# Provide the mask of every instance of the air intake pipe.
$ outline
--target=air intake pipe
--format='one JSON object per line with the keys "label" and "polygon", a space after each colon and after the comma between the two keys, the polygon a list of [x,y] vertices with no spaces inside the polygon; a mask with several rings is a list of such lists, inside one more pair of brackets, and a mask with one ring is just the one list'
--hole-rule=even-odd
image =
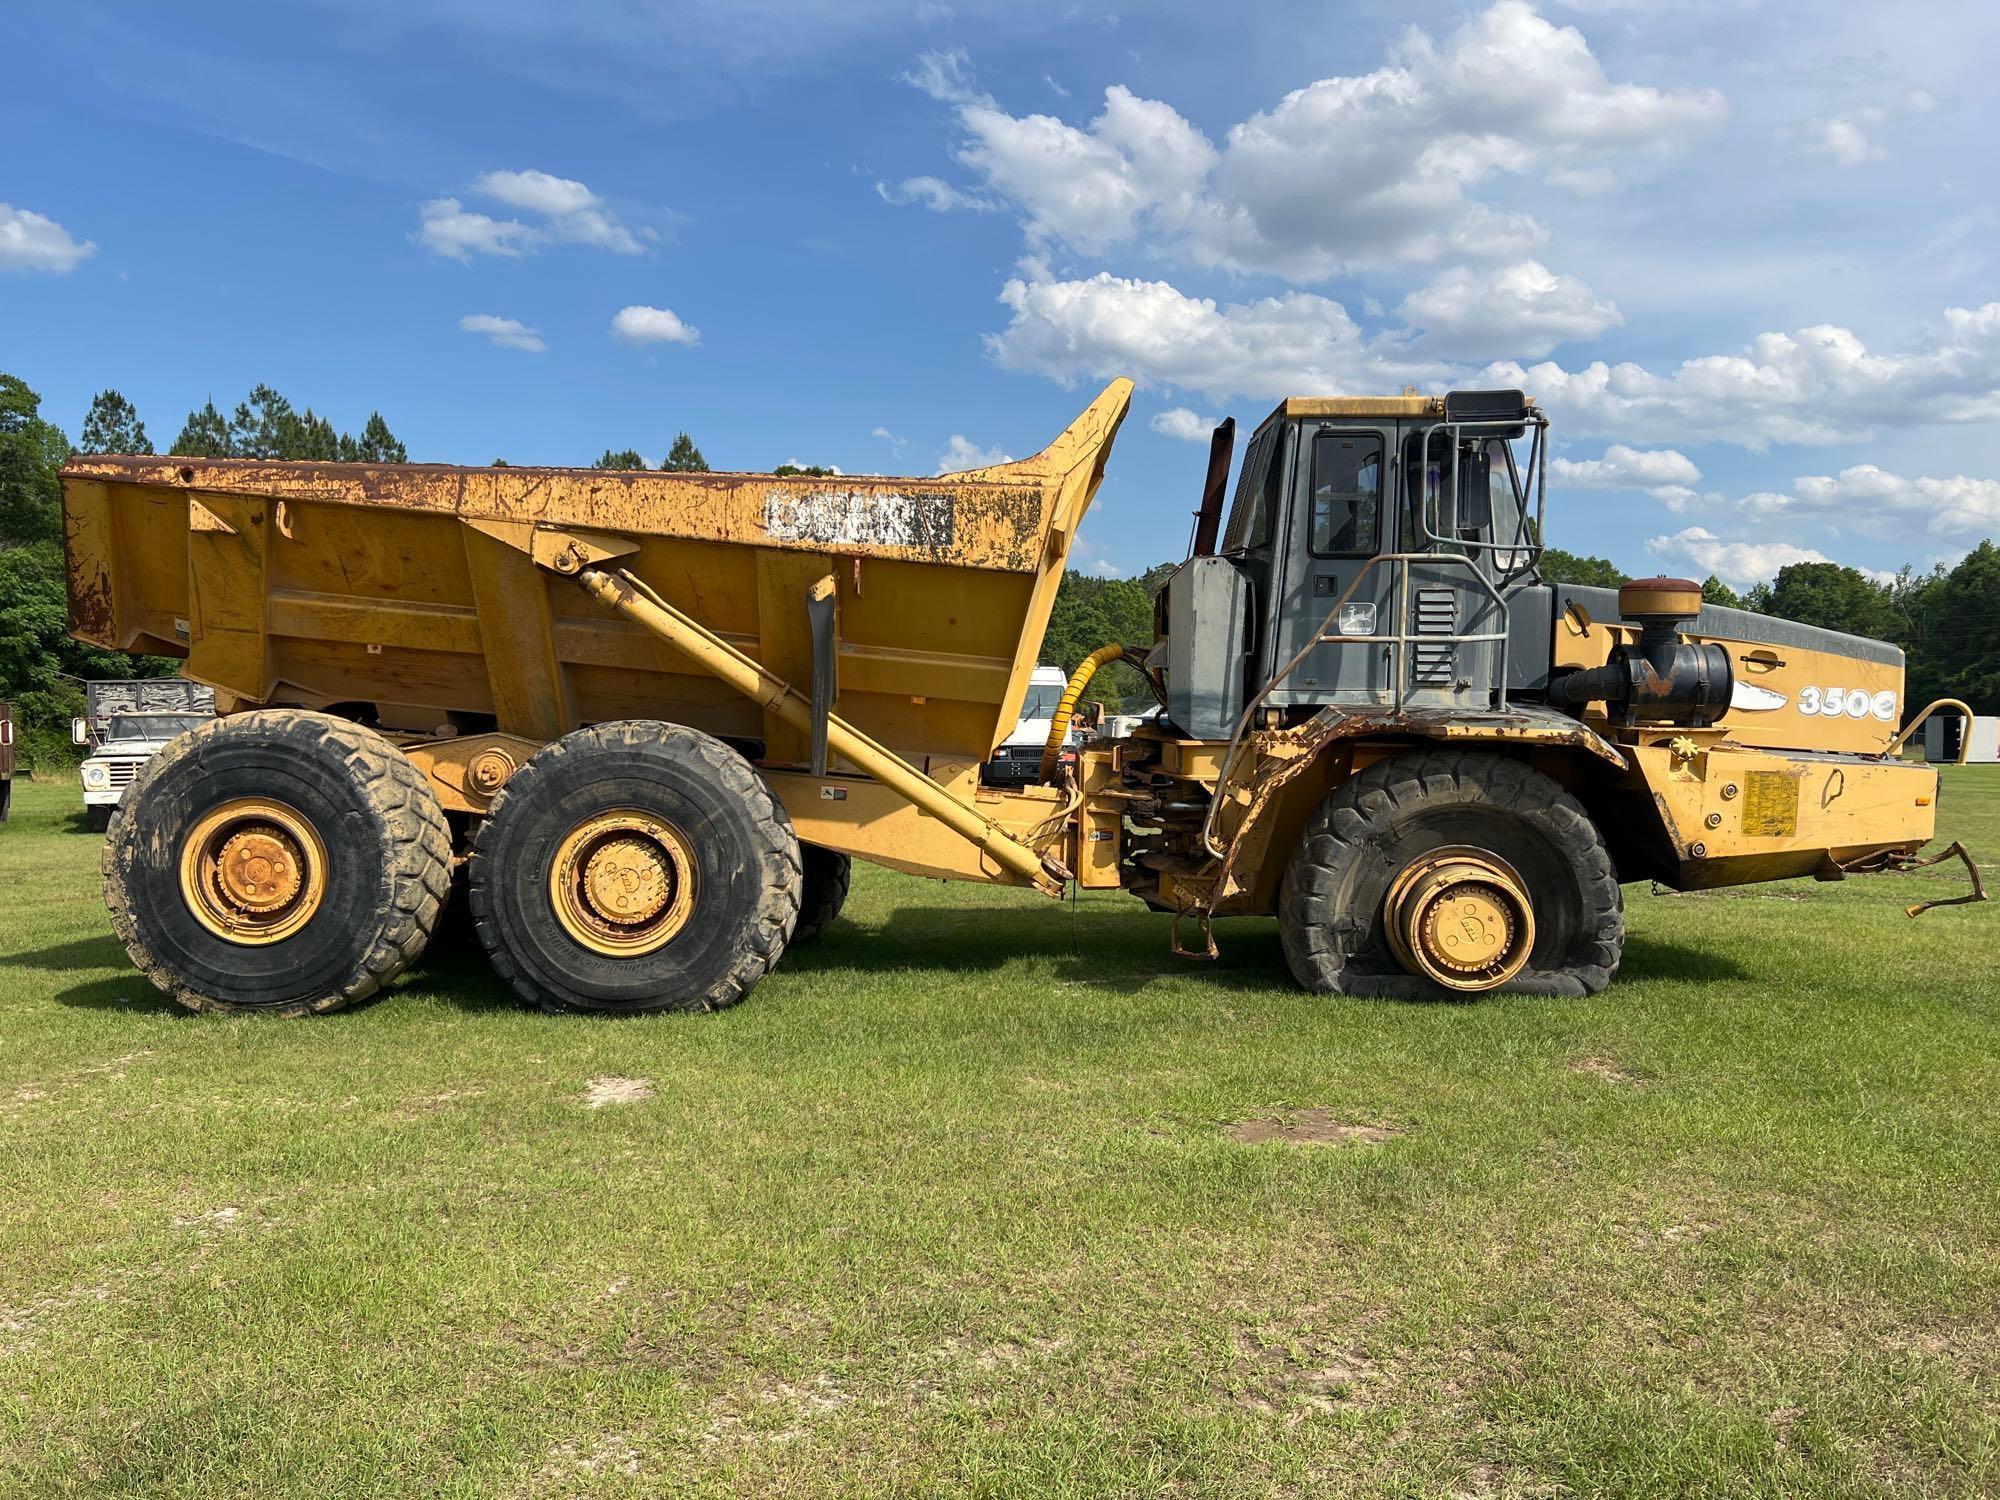
{"label": "air intake pipe", "polygon": [[1616,646],[1605,666],[1574,671],[1550,681],[1549,702],[1574,709],[1601,699],[1614,711],[1622,710],[1629,722],[1641,719],[1699,725],[1717,720],[1729,705],[1733,689],[1733,671],[1727,650],[1719,645],[1682,641],[1680,630],[1700,613],[1702,599],[1700,586],[1688,580],[1659,577],[1629,581],[1619,589],[1620,617],[1640,628],[1637,642]]}

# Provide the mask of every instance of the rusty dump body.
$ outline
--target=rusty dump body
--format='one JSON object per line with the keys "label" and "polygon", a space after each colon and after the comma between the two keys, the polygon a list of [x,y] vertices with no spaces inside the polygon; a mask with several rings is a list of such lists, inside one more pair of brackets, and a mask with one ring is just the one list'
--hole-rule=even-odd
{"label": "rusty dump body", "polygon": [[[1614,974],[1624,939],[1620,882],[1649,878],[1687,889],[1899,865],[1932,837],[1937,773],[1899,760],[1902,665],[1895,648],[1702,605],[1698,584],[1659,578],[1612,593],[1546,584],[1534,573],[1544,417],[1518,392],[1287,401],[1258,430],[1244,459],[1228,532],[1215,547],[1233,423],[1217,429],[1194,553],[1160,589],[1154,642],[1109,642],[1078,670],[1054,716],[1040,785],[984,787],[979,767],[1016,727],[1069,552],[1132,397],[1119,379],[1033,458],[928,480],[82,456],[62,476],[72,633],[106,648],[183,657],[184,675],[215,688],[220,721],[163,750],[112,825],[106,895],[121,939],[153,980],[195,1008],[322,1011],[365,998],[420,951],[458,866],[489,956],[525,998],[576,1009],[709,1009],[738,1000],[785,949],[834,918],[851,856],[919,875],[1064,889],[1122,888],[1195,929],[1210,956],[1212,917],[1277,914],[1291,972],[1312,989],[1593,993]],[[1134,665],[1162,703],[1161,719],[1058,770],[1058,750],[1090,671],[1112,659]],[[322,913],[345,902],[362,914],[350,953]],[[1320,536],[1345,515],[1349,542]]]}
{"label": "rusty dump body", "polygon": [[105,647],[185,657],[184,674],[216,687],[228,707],[362,705],[382,728],[428,736],[445,727],[548,741],[586,722],[665,718],[738,742],[762,742],[762,758],[781,765],[806,760],[805,738],[530,556],[532,534],[553,528],[628,537],[636,548],[621,562],[656,594],[780,676],[803,685],[812,670],[805,591],[830,575],[838,596],[838,683],[843,718],[918,762],[978,764],[1014,725],[1077,523],[1091,500],[1129,398],[1129,382],[1114,383],[1045,451],[1020,462],[932,479],[784,478],[743,474],[290,463],[157,457],[77,459],[63,479],[73,633]]}

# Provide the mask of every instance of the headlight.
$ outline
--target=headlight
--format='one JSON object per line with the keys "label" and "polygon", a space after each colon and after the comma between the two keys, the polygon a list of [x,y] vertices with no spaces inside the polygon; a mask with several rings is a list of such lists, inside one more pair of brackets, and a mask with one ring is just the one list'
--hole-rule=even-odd
{"label": "headlight", "polygon": [[1346,636],[1370,636],[1375,633],[1377,621],[1377,606],[1372,603],[1349,603],[1342,606],[1339,613],[1338,624],[1339,633]]}
{"label": "headlight", "polygon": [[85,787],[102,788],[109,785],[109,773],[107,767],[96,764],[86,764],[82,769],[82,776]]}

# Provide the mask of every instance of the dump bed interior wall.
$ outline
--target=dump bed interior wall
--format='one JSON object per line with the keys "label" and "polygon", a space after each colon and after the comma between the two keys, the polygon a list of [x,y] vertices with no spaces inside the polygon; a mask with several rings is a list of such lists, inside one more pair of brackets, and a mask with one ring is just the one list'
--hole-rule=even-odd
{"label": "dump bed interior wall", "polygon": [[546,740],[580,724],[629,717],[670,718],[724,736],[765,740],[770,759],[804,759],[802,737],[529,557],[524,544],[540,523],[599,530],[640,541],[640,553],[620,563],[676,606],[798,686],[812,678],[805,591],[829,573],[837,587],[839,712],[867,734],[910,755],[982,760],[1015,724],[1076,525],[1095,490],[1131,388],[1117,381],[1048,449],[1027,461],[935,480],[774,480],[769,477],[117,459],[77,460],[64,475],[73,631],[102,645],[187,657],[186,673],[248,703],[375,704],[384,724],[427,733],[447,715],[493,716],[499,728]]}

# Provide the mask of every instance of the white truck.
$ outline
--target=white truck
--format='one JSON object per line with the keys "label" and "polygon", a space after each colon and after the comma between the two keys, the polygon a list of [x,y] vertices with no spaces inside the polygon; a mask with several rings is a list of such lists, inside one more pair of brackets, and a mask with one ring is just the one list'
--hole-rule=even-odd
{"label": "white truck", "polygon": [[[983,768],[981,779],[986,785],[1011,788],[1035,784],[1041,781],[1040,767],[1053,719],[1068,680],[1061,666],[1042,664],[1034,668],[1017,725]],[[1084,738],[1083,714],[1079,714],[1062,751],[1065,762],[1073,763]]]}
{"label": "white truck", "polygon": [[180,734],[215,717],[214,689],[179,678],[100,680],[85,684],[87,714],[72,721],[71,738],[75,744],[90,751],[79,770],[88,825],[92,832],[106,832],[114,809],[147,760]]}

